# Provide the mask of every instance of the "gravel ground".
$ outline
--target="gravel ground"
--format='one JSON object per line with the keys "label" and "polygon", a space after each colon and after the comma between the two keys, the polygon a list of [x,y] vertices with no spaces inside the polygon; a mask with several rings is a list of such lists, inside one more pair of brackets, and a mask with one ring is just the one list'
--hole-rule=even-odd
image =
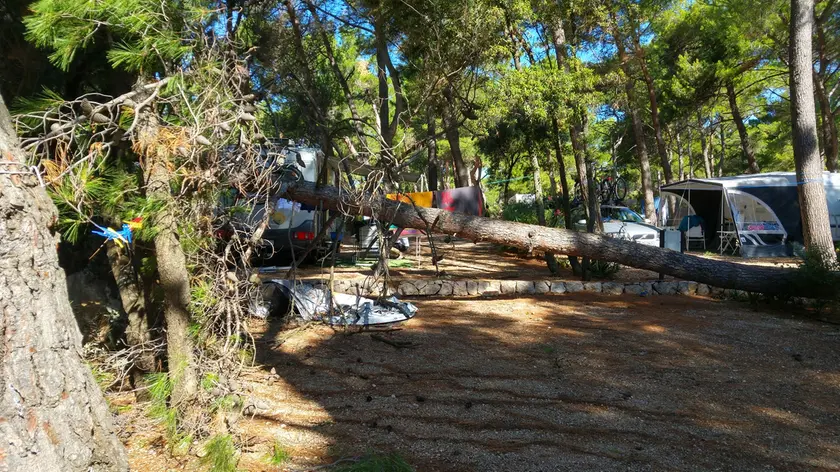
{"label": "gravel ground", "polygon": [[[419,471],[713,470],[765,471],[840,470],[840,326],[797,318],[777,309],[688,297],[607,297],[597,294],[580,293],[554,296],[458,300],[417,300],[420,315],[393,331],[349,333],[317,325],[284,332],[276,321],[256,326],[260,366],[249,369],[241,380],[256,409],[236,427],[245,446],[238,470],[256,471],[303,470],[370,451],[399,453]],[[204,470],[193,455],[173,459],[166,452],[160,429],[136,408],[123,406],[118,419],[129,447],[132,471]],[[289,452],[293,460],[280,468],[268,466],[265,458],[275,441]],[[126,394],[111,398],[113,405],[125,404]]]}
{"label": "gravel ground", "polygon": [[[274,439],[285,445],[294,459],[290,467],[306,467],[373,450],[398,452],[420,471],[684,470],[840,470],[840,331],[839,326],[793,318],[779,311],[758,311],[746,304],[681,297],[607,297],[582,293],[569,295],[483,300],[418,300],[419,315],[394,332],[348,334],[319,326],[284,334],[274,323],[262,326],[260,362],[265,366],[246,376],[258,406],[257,414],[238,425],[258,444],[242,458],[241,469],[258,470],[266,467],[260,459]],[[412,345],[396,348],[380,339]]]}

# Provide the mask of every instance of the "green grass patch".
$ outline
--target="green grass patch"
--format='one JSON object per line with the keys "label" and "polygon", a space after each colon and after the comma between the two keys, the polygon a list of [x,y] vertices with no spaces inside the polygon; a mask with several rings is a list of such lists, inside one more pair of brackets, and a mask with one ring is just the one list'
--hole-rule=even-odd
{"label": "green grass patch", "polygon": [[268,463],[275,466],[279,466],[287,462],[291,459],[291,454],[280,443],[275,441],[272,448],[271,454],[266,459]]}
{"label": "green grass patch", "polygon": [[206,454],[200,461],[202,465],[206,467],[209,472],[237,472],[238,455],[231,435],[217,435],[210,439],[205,445],[205,450]]}

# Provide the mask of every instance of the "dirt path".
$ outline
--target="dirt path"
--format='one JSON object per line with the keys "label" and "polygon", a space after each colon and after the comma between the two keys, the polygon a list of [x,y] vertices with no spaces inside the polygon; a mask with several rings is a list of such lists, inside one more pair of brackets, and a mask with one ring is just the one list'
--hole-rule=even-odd
{"label": "dirt path", "polygon": [[[695,470],[840,470],[840,326],[791,318],[777,311],[758,311],[746,304],[684,297],[614,297],[583,293],[525,298],[416,301],[421,313],[396,331],[352,334],[320,326],[283,332],[275,321],[256,327],[260,366],[251,368],[241,380],[256,402],[256,414],[240,420],[237,429],[247,444],[238,469],[252,471],[300,470],[371,451],[398,452],[419,471]],[[202,470],[194,456],[170,458],[160,437],[161,430],[135,408],[119,416],[129,438],[132,471]],[[280,468],[268,466],[265,458],[275,441],[288,451],[293,460]],[[375,337],[412,346],[397,348]]]}
{"label": "dirt path", "polygon": [[[494,300],[419,300],[420,314],[397,331],[376,334],[386,339],[413,343],[414,347],[399,349],[375,339],[370,333],[345,334],[321,326],[287,335],[268,325],[261,341],[265,346],[283,339],[274,349],[261,351],[264,369],[252,371],[248,382],[265,407],[239,426],[267,445],[275,439],[288,448],[297,467],[370,451],[397,451],[421,471],[686,470],[840,470],[840,331],[837,326],[785,318],[778,313],[756,312],[749,305],[685,298],[609,298],[586,294],[575,295]],[[263,468],[259,446],[239,465],[249,471]],[[279,376],[271,383],[264,382],[271,366]]]}

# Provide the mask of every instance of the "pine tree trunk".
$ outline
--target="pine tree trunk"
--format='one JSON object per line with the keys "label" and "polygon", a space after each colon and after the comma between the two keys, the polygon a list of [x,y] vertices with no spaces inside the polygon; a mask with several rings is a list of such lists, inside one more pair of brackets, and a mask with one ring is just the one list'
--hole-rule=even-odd
{"label": "pine tree trunk", "polygon": [[819,101],[822,118],[823,142],[825,151],[824,155],[827,169],[832,172],[838,172],[838,152],[840,148],[838,141],[838,132],[836,120],[836,110],[832,109],[831,102],[827,88],[829,74],[829,65],[833,62],[828,58],[827,43],[825,35],[825,23],[836,13],[835,4],[829,3],[824,8],[820,15],[815,17],[814,28],[816,32],[817,44],[818,69],[814,71],[814,78],[815,90]]}
{"label": "pine tree trunk", "polygon": [[[535,191],[535,198],[537,217],[540,226],[547,226],[546,222],[542,188],[540,163],[536,153],[530,151],[531,164],[534,172],[533,176]],[[545,251],[544,256],[548,269],[552,274],[556,274],[559,270],[557,262],[553,253]]]}
{"label": "pine tree trunk", "polygon": [[437,142],[436,133],[436,119],[433,112],[433,108],[429,107],[427,118],[427,132],[428,140],[427,145],[428,155],[427,178],[429,191],[438,191],[438,177],[439,171]]}
{"label": "pine tree trunk", "polygon": [[725,86],[732,115],[739,135],[742,151],[747,162],[747,173],[755,174],[761,172],[756,161],[754,153],[749,142],[749,137],[740,110],[738,106],[736,92],[732,80],[726,82]]}
{"label": "pine tree trunk", "polygon": [[831,234],[828,210],[822,175],[822,163],[818,151],[812,68],[812,39],[814,19],[814,0],[791,0],[790,54],[789,58],[790,72],[791,106],[794,157],[799,188],[799,198],[805,247],[826,263],[836,260]]}
{"label": "pine tree trunk", "polygon": [[718,163],[718,177],[722,177],[723,173],[724,163],[726,155],[726,141],[725,130],[722,122],[720,128],[720,150],[721,154]]}
{"label": "pine tree trunk", "polygon": [[636,54],[648,92],[651,109],[651,119],[657,146],[657,150],[661,163],[666,183],[673,183],[673,174],[668,156],[667,149],[662,132],[662,126],[660,122],[657,97],[654,83],[647,67],[644,50],[641,46],[639,39],[634,29],[634,34],[633,38]]}
{"label": "pine tree trunk", "polygon": [[[125,336],[125,341],[128,348],[137,347],[151,340],[149,330],[147,304],[144,288],[132,263],[132,259],[125,249],[120,249],[113,243],[108,243],[106,251],[109,264],[117,286],[123,309],[127,316],[128,320]],[[153,352],[147,350],[137,360],[132,375],[136,389],[140,375],[154,371],[155,357]]]}
{"label": "pine tree trunk", "polygon": [[[566,165],[562,153],[562,148],[560,138],[560,132],[558,120],[555,116],[552,120],[553,142],[555,155],[559,168],[559,177],[562,193],[562,201],[565,227],[569,229],[574,229],[574,223],[572,219],[571,206],[571,196],[568,184]],[[577,274],[580,272],[580,265],[577,257],[571,256],[569,261],[574,273]]]}
{"label": "pine tree trunk", "polygon": [[189,274],[186,265],[186,259],[177,234],[177,217],[175,213],[175,203],[171,193],[170,185],[172,177],[167,166],[167,149],[158,142],[159,123],[153,114],[146,113],[138,126],[138,141],[146,161],[146,196],[164,204],[163,208],[157,213],[154,224],[158,231],[154,239],[155,252],[160,283],[164,293],[164,317],[166,332],[168,372],[173,386],[170,402],[173,406],[181,408],[187,407],[197,391],[198,383],[194,354],[194,343],[189,330],[191,319],[188,309],[190,298]]}
{"label": "pine tree trunk", "polygon": [[700,137],[704,168],[706,178],[712,178],[712,162],[710,156],[709,141],[711,140],[707,138],[703,124],[703,120],[701,115],[698,111],[697,118],[698,129]]}
{"label": "pine tree trunk", "polygon": [[831,110],[831,105],[826,92],[824,84],[821,81],[820,77],[815,74],[814,79],[815,91],[819,101],[822,121],[822,128],[823,144],[826,167],[830,172],[838,172],[838,133],[835,114]]}
{"label": "pine tree trunk", "polygon": [[460,146],[460,135],[454,93],[450,85],[444,89],[444,96],[446,100],[446,109],[444,113],[444,118],[445,134],[450,147],[455,173],[455,187],[465,187],[470,186],[469,172],[463,158]]}
{"label": "pine tree trunk", "polygon": [[[679,133],[676,134],[677,148],[677,173],[679,180],[684,180],[685,176],[683,173],[683,150],[682,146],[681,137]],[[690,144],[690,137],[689,142]]]}
{"label": "pine tree trunk", "polygon": [[636,100],[634,86],[630,73],[629,65],[624,45],[617,26],[614,26],[614,34],[624,79],[625,92],[627,99],[627,108],[630,114],[636,145],[635,152],[640,164],[642,194],[644,217],[653,222],[656,218],[656,212],[654,204],[654,193],[647,147],[642,121],[636,108]]}
{"label": "pine tree trunk", "polygon": [[[2,389],[0,402],[0,471],[58,472],[128,471],[125,449],[114,434],[110,412],[96,382],[81,358],[82,338],[69,304],[64,272],[58,264],[56,249],[58,238],[54,230],[58,215],[54,205],[33,175],[0,175],[0,314],[0,349]],[[0,155],[3,161],[25,163],[4,102],[0,96]],[[21,171],[27,167],[5,164],[0,171]]]}

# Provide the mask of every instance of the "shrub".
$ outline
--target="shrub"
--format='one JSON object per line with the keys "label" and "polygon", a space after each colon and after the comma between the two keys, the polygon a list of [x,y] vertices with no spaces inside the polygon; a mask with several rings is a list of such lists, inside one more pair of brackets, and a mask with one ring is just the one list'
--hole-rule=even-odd
{"label": "shrub", "polygon": [[616,273],[621,269],[621,265],[617,263],[613,262],[597,260],[591,260],[589,268],[590,272],[593,277],[601,279],[608,279],[613,278]]}

